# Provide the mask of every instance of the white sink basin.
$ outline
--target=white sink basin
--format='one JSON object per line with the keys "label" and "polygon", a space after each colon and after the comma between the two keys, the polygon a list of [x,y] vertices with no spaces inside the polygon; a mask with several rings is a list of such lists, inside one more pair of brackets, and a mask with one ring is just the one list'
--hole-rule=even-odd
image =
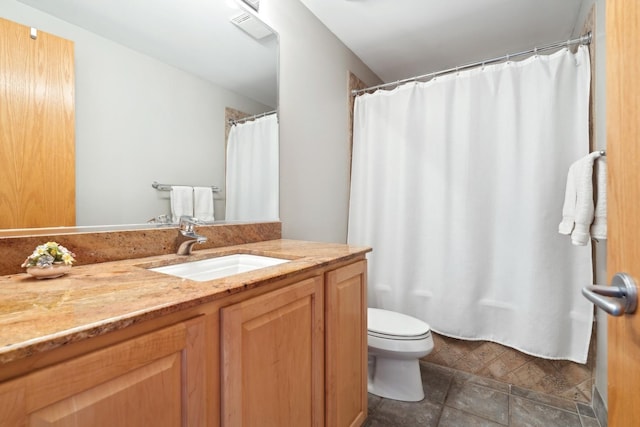
{"label": "white sink basin", "polygon": [[287,262],[290,260],[277,258],[246,254],[234,254],[214,258],[171,265],[161,267],[151,268],[149,270],[192,280],[197,281],[206,281],[229,276],[283,263]]}

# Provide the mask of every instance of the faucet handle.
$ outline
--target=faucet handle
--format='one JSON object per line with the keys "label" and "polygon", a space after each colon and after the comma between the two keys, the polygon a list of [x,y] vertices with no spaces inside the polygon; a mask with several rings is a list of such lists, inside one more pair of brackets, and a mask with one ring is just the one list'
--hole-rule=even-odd
{"label": "faucet handle", "polygon": [[188,232],[193,232],[194,230],[194,226],[198,224],[199,222],[197,218],[186,215],[182,216],[181,215],[179,222],[180,230]]}
{"label": "faucet handle", "polygon": [[177,255],[191,255],[192,247],[195,243],[203,243],[207,241],[207,237],[197,234],[194,229],[196,225],[201,223],[197,218],[189,216],[181,216],[179,222],[178,244]]}

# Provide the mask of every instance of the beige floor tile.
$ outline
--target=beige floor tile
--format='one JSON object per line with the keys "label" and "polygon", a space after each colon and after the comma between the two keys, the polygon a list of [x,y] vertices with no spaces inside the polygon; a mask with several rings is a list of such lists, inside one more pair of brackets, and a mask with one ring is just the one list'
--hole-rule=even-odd
{"label": "beige floor tile", "polygon": [[514,371],[530,361],[532,357],[523,353],[517,351],[513,349],[507,348],[507,350],[499,356],[499,360],[503,362],[509,371]]}
{"label": "beige floor tile", "polygon": [[546,374],[544,370],[543,370],[534,363],[529,362],[523,365],[519,368],[513,372],[514,376],[518,381],[513,383],[522,387],[527,388],[538,391],[539,390],[541,391],[538,385],[541,380]]}
{"label": "beige floor tile", "polygon": [[506,351],[504,347],[498,344],[491,342],[484,342],[477,348],[470,353],[474,355],[486,365],[491,361],[497,358]]}
{"label": "beige floor tile", "polygon": [[465,357],[461,358],[455,363],[453,367],[460,370],[471,373],[476,373],[484,367],[486,363],[475,354],[472,352]]}
{"label": "beige floor tile", "polygon": [[485,376],[492,379],[502,379],[506,377],[510,372],[509,368],[502,359],[498,358],[491,362],[478,372],[478,376],[479,375]]}
{"label": "beige floor tile", "polygon": [[592,373],[590,369],[585,365],[581,365],[574,362],[566,361],[554,361],[557,362],[556,367],[560,374],[566,379],[569,384],[575,385],[579,384],[587,380],[591,379]]}

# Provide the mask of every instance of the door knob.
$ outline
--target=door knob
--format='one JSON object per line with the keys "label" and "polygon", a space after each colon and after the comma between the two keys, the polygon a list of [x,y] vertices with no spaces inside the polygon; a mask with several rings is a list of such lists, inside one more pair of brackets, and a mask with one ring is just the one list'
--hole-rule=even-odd
{"label": "door knob", "polygon": [[631,314],[635,312],[637,305],[637,288],[635,282],[631,276],[625,273],[617,273],[613,278],[611,286],[593,285],[585,286],[582,290],[582,294],[590,301],[609,314],[615,316],[620,316],[624,314]]}

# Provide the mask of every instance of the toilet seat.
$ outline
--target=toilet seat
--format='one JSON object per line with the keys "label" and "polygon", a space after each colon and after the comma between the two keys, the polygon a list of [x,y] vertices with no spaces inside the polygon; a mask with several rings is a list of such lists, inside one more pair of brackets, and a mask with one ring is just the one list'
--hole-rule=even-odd
{"label": "toilet seat", "polygon": [[428,324],[416,318],[399,313],[381,309],[372,308],[368,308],[368,335],[384,339],[399,340],[422,340],[430,337],[430,328]]}
{"label": "toilet seat", "polygon": [[418,336],[405,336],[393,335],[383,334],[371,331],[368,331],[368,335],[371,336],[380,338],[385,339],[396,340],[409,341],[418,340],[422,340],[430,336],[430,332],[428,332]]}

